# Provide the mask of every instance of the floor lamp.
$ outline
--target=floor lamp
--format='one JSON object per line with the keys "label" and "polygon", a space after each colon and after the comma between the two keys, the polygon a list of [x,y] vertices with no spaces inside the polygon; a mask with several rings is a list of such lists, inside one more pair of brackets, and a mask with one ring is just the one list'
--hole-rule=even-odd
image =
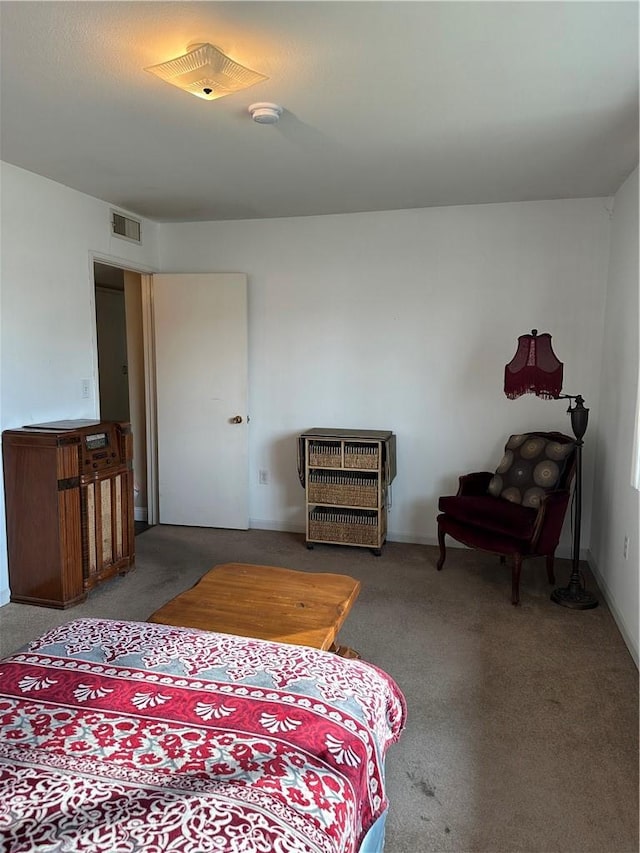
{"label": "floor lamp", "polygon": [[572,560],[572,568],[568,587],[555,589],[551,595],[551,600],[560,605],[575,609],[590,609],[598,606],[598,601],[592,593],[585,589],[579,567],[580,552],[582,490],[582,457],[583,437],[587,429],[589,409],[585,408],[583,396],[562,394],[563,365],[552,350],[551,337],[548,333],[539,334],[534,328],[531,333],[519,337],[517,350],[513,358],[505,367],[504,392],[512,400],[529,392],[546,399],[570,399],[568,412],[576,441],[576,474],[574,498],[574,514]]}

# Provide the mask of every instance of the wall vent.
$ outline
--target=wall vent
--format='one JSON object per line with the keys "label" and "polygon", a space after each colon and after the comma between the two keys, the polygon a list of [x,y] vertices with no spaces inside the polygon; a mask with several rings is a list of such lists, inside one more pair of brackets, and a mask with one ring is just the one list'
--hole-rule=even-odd
{"label": "wall vent", "polygon": [[141,222],[133,219],[111,210],[111,226],[113,235],[137,243],[141,243]]}

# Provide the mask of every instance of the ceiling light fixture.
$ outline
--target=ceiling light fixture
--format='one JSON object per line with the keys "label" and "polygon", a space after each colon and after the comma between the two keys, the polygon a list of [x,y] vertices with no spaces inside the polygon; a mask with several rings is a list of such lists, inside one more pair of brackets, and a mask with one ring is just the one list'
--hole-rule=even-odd
{"label": "ceiling light fixture", "polygon": [[282,107],[273,103],[260,102],[253,104],[248,107],[249,112],[254,121],[263,124],[273,124],[277,123],[283,111]]}
{"label": "ceiling light fixture", "polygon": [[156,75],[167,82],[205,100],[214,100],[245,89],[261,81],[269,78],[243,66],[226,56],[220,49],[209,43],[188,44],[187,53],[174,59],[143,69]]}

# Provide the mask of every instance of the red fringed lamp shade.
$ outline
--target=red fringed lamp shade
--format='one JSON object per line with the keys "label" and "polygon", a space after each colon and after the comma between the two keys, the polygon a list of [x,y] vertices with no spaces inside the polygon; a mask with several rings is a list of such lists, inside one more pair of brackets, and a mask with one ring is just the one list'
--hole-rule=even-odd
{"label": "red fringed lamp shade", "polygon": [[535,329],[529,334],[518,337],[518,346],[515,356],[505,367],[504,389],[506,396],[512,399],[528,393],[533,393],[540,397],[548,399],[557,399],[561,393],[563,378],[563,364],[558,359],[552,349],[550,333],[538,335]]}

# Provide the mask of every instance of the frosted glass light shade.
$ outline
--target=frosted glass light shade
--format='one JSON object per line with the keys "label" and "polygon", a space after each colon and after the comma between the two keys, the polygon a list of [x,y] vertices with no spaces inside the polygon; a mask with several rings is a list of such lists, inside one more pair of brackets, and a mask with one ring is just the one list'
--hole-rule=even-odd
{"label": "frosted glass light shade", "polygon": [[174,59],[145,69],[166,81],[198,97],[208,100],[214,100],[244,89],[269,78],[233,61],[212,44],[189,45],[188,53]]}

